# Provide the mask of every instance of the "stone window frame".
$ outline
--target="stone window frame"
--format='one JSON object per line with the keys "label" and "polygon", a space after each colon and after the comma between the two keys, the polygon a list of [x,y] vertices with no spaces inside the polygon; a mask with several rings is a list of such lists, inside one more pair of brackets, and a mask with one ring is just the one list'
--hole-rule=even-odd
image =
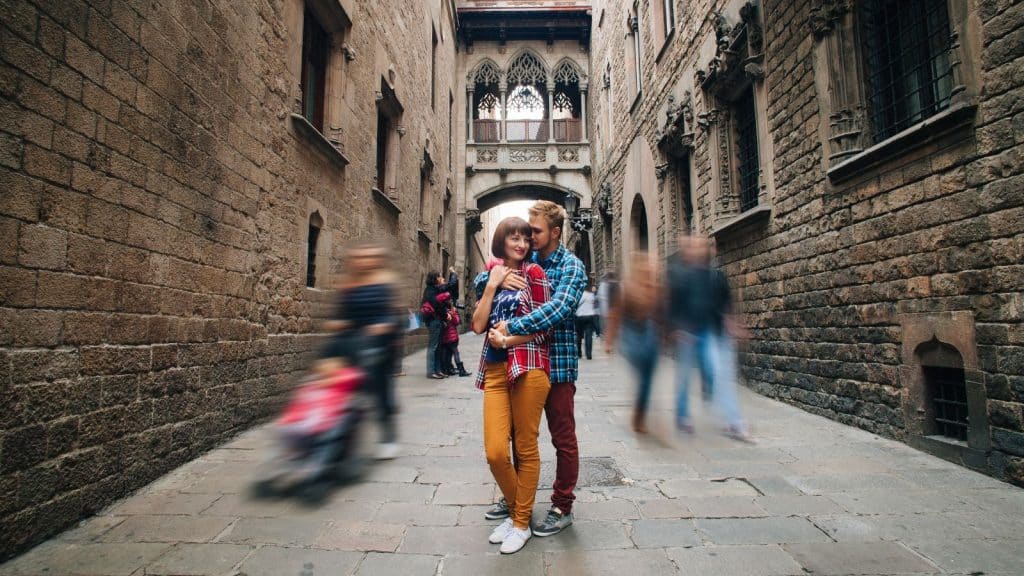
{"label": "stone window frame", "polygon": [[867,171],[897,160],[939,138],[958,131],[967,133],[976,116],[980,91],[980,49],[978,45],[980,27],[976,15],[976,0],[947,0],[952,48],[950,56],[954,85],[949,106],[894,135],[875,144],[871,144],[866,92],[865,59],[859,20],[860,0],[814,0],[807,23],[814,38],[814,74],[821,114],[820,138],[824,149],[822,164],[832,184],[839,184]]}
{"label": "stone window frame", "polygon": [[[404,109],[388,79],[382,75],[379,90],[375,93],[376,109],[378,120],[378,128],[375,135],[376,151],[373,184],[372,191],[376,199],[388,201],[384,205],[399,212],[398,203],[400,196],[398,191],[399,169],[401,158],[401,140],[407,131],[402,124]],[[382,174],[385,182],[378,182]],[[385,133],[381,134],[382,125]]]}
{"label": "stone window frame", "polygon": [[[344,99],[348,63],[355,59],[355,53],[346,42],[354,24],[342,4],[336,0],[305,0],[297,4],[294,18],[298,21],[291,28],[297,30],[295,39],[298,50],[298,59],[296,69],[292,112],[289,116],[294,133],[335,165],[342,169],[349,164],[343,145]],[[328,37],[325,77],[323,81],[322,126],[318,127],[305,116],[302,77],[305,66],[304,57],[307,14],[314,20]]]}
{"label": "stone window frame", "polygon": [[632,77],[631,89],[633,90],[631,104],[629,109],[631,114],[638,109],[643,95],[643,83],[642,64],[643,46],[641,34],[641,23],[640,0],[635,0],[626,21],[627,27],[627,34],[630,38],[627,50],[629,58],[627,69]]}
{"label": "stone window frame", "polygon": [[[988,453],[991,449],[991,434],[988,416],[988,402],[984,373],[980,368],[977,347],[974,315],[969,310],[939,313],[908,313],[899,316],[901,335],[901,364],[899,368],[899,382],[907,443],[914,447],[948,460],[980,470],[986,469]],[[967,392],[968,410],[970,424],[967,441],[963,442],[927,434],[928,396],[926,377],[923,368],[925,364],[939,367],[962,368]],[[934,354],[935,345],[954,350],[956,354]]]}
{"label": "stone window frame", "polygon": [[[697,115],[696,126],[707,135],[712,171],[709,222],[712,236],[728,233],[742,226],[764,222],[770,217],[774,192],[774,153],[768,122],[768,90],[764,67],[764,31],[760,1],[734,2],[730,5],[738,15],[738,21],[733,22],[724,11],[716,14],[714,28],[714,56],[694,74],[694,83],[702,93],[705,111]],[[735,105],[748,91],[752,92],[756,125],[758,169],[758,192],[756,205],[742,211],[739,187],[739,164],[733,112]]]}
{"label": "stone window frame", "polygon": [[666,199],[669,212],[673,217],[669,220],[671,229],[671,239],[682,233],[691,233],[700,228],[700,219],[696,206],[694,173],[695,174],[695,129],[694,103],[691,86],[684,81],[683,85],[676,88],[683,93],[679,99],[673,92],[668,95],[664,111],[665,117],[664,124],[660,124],[655,133],[655,138],[661,161],[656,170],[660,196]]}
{"label": "stone window frame", "polygon": [[658,49],[655,62],[660,62],[675,36],[677,25],[677,16],[675,4],[675,0],[651,0],[651,9],[653,13],[652,21],[653,31],[653,38],[655,38]]}

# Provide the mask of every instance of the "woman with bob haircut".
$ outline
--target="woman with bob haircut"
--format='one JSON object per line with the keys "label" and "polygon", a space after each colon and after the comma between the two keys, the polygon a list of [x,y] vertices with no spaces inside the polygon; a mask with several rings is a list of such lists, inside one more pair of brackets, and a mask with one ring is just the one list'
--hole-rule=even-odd
{"label": "woman with bob haircut", "polygon": [[[505,336],[493,328],[501,322],[529,314],[550,298],[550,286],[541,267],[529,261],[532,231],[529,224],[521,218],[511,217],[502,220],[498,225],[492,241],[491,252],[502,261],[491,268],[487,284],[473,314],[471,328],[477,335],[487,332],[476,382],[477,388],[483,390],[484,434],[485,452],[490,469],[509,507],[510,516],[491,533],[489,542],[501,545],[500,553],[509,554],[519,551],[532,535],[530,519],[540,474],[540,455],[538,445],[539,424],[550,387],[550,358],[547,332],[524,336]],[[503,289],[502,285],[509,273],[519,275],[527,281],[527,287],[521,290]],[[512,465],[510,445],[513,440],[518,467]]]}

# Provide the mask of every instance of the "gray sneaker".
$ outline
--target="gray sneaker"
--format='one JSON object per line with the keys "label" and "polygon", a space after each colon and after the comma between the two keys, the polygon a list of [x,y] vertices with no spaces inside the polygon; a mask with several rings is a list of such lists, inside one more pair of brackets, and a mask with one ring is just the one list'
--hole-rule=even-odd
{"label": "gray sneaker", "polygon": [[533,528],[533,534],[539,537],[544,537],[556,534],[573,523],[573,516],[571,512],[564,514],[556,507],[552,507],[543,521]]}
{"label": "gray sneaker", "polygon": [[510,512],[507,503],[503,496],[493,507],[485,512],[485,518],[489,520],[496,520],[510,517]]}

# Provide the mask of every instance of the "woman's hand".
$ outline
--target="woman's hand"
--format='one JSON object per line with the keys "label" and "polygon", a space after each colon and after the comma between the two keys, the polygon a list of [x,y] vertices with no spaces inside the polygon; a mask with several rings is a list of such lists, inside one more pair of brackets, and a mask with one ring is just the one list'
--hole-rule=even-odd
{"label": "woman's hand", "polygon": [[488,341],[491,346],[495,348],[499,348],[503,349],[506,348],[507,337],[493,327],[488,332]]}
{"label": "woman's hand", "polygon": [[501,286],[512,270],[504,265],[496,265],[490,270],[488,284],[491,287],[496,289]]}

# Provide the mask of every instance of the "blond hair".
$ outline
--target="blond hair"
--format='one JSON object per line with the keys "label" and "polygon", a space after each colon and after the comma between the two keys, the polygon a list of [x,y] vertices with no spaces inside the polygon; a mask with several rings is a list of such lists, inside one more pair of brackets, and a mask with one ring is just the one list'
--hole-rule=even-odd
{"label": "blond hair", "polygon": [[529,208],[528,213],[531,218],[541,216],[545,219],[551,229],[556,228],[563,229],[566,214],[564,208],[553,202],[546,200],[538,200]]}

